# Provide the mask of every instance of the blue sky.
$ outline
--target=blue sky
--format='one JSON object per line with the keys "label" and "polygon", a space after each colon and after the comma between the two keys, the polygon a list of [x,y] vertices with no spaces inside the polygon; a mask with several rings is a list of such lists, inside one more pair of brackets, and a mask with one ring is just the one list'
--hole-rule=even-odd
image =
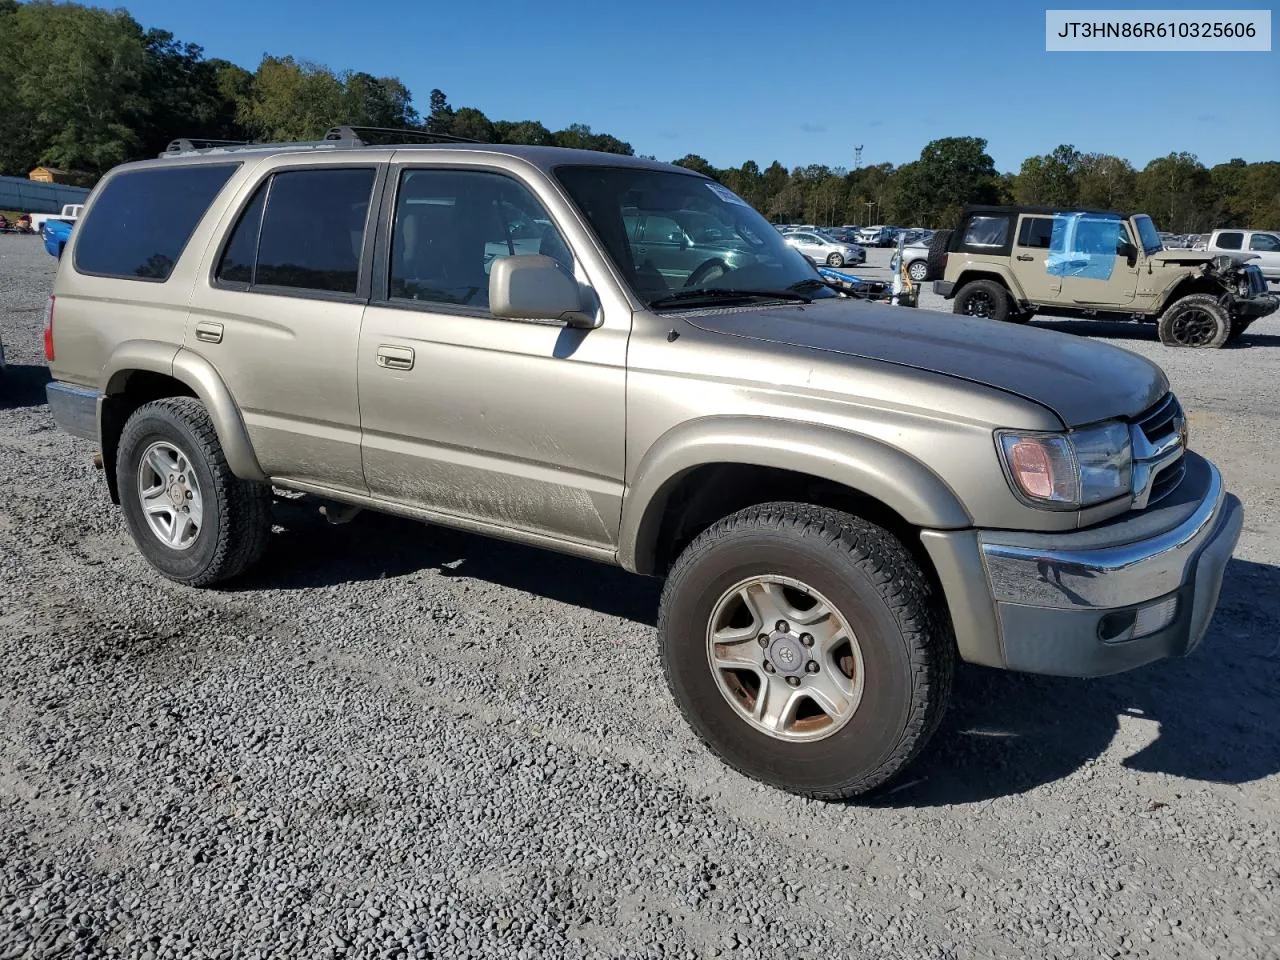
{"label": "blue sky", "polygon": [[[492,119],[537,119],[556,129],[578,121],[631,142],[636,151],[666,160],[696,152],[720,167],[755,160],[852,166],[854,144],[864,144],[863,164],[907,162],[931,139],[951,135],[982,135],[1000,170],[1015,170],[1024,157],[1064,144],[1127,157],[1139,166],[1172,150],[1188,150],[1210,165],[1238,156],[1250,161],[1280,159],[1280,52],[1226,53],[1049,53],[1044,50],[1045,7],[1068,8],[1068,3],[1037,4],[1018,0],[801,4],[756,0],[713,3],[663,0],[536,3],[525,0],[377,0],[219,0],[215,3],[138,0],[122,4],[145,26],[158,26],[252,70],[266,52],[403,79],[424,113],[431,88],[443,88],[453,106],[478,106]],[[1215,8],[1212,3],[1125,3],[1131,9]],[[1242,0],[1216,9],[1268,8],[1257,0]]]}

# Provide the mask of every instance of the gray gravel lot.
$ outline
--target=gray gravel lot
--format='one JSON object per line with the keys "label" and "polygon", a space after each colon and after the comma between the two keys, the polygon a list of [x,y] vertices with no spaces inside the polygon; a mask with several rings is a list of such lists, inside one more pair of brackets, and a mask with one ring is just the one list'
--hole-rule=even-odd
{"label": "gray gravel lot", "polygon": [[1209,636],[1193,657],[1098,681],[1053,680],[963,668],[952,709],[932,745],[897,791],[863,806],[812,803],[759,787],[719,765],[683,726],[661,680],[653,631],[657,585],[602,566],[369,514],[330,528],[301,500],[281,501],[266,564],[229,590],[196,592],[160,579],[137,556],[91,462],[92,445],[56,433],[43,400],[42,312],[55,267],[36,239],[0,236],[0,330],[11,364],[0,406],[0,957],[893,957],[1263,958],[1280,956],[1280,517],[1277,506],[1280,319],[1260,321],[1234,350],[1182,353],[1161,348],[1150,328],[1077,322],[1039,323],[1104,339],[1162,362],[1191,415],[1193,446],[1216,461],[1246,506],[1246,527]]}

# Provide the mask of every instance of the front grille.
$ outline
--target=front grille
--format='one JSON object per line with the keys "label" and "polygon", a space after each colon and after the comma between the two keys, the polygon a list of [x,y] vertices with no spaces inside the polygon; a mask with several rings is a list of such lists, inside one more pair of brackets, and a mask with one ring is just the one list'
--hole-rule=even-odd
{"label": "front grille", "polygon": [[1175,463],[1156,474],[1151,484],[1151,491],[1148,500],[1148,506],[1156,503],[1171,494],[1178,486],[1184,477],[1186,470],[1186,464],[1184,458],[1179,458]]}
{"label": "front grille", "polygon": [[1157,449],[1177,428],[1176,423],[1182,412],[1174,394],[1169,393],[1153,407],[1137,419],[1137,424],[1150,444]]}
{"label": "front grille", "polygon": [[1185,474],[1184,450],[1185,422],[1183,412],[1175,396],[1171,392],[1135,420],[1132,431],[1134,463],[1134,508],[1143,509],[1167,497],[1178,487]]}

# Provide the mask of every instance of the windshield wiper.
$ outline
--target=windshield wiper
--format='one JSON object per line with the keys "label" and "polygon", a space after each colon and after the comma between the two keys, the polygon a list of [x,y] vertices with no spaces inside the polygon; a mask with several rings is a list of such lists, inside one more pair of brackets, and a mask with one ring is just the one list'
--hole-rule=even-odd
{"label": "windshield wiper", "polygon": [[651,309],[699,300],[716,301],[739,301],[757,299],[768,299],[792,302],[811,303],[813,299],[793,290],[760,290],[717,288],[701,288],[682,291],[655,299],[649,302]]}

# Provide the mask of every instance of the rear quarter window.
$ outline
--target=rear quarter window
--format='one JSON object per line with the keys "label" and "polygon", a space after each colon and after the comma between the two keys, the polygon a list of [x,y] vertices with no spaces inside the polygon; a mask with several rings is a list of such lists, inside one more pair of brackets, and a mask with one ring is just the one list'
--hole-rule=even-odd
{"label": "rear quarter window", "polygon": [[85,219],[76,227],[79,235],[75,243],[74,266],[78,273],[143,281],[166,282],[201,218],[239,165],[238,163],[143,169],[118,173],[107,182]]}
{"label": "rear quarter window", "polygon": [[962,243],[967,247],[984,248],[1000,248],[1006,246],[1009,240],[1009,218],[1005,216],[972,216],[968,222],[964,231]]}

